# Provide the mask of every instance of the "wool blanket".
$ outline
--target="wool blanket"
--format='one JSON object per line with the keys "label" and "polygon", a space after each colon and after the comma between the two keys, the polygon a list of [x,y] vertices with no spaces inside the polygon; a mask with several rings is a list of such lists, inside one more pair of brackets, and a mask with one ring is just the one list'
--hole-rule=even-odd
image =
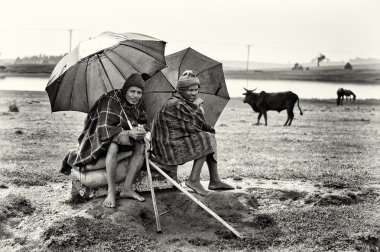
{"label": "wool blanket", "polygon": [[[125,96],[121,90],[112,90],[99,98],[90,111],[85,120],[84,125],[84,129],[78,139],[79,146],[77,152],[77,156],[73,165],[80,167],[96,162],[101,156],[105,156],[109,146],[115,136],[119,134],[121,131],[130,129],[130,124],[134,127],[140,124],[147,124],[147,115],[145,111],[145,106],[142,100],[136,105],[132,105],[126,101]],[[133,139],[131,139],[130,145],[133,145]]]}
{"label": "wool blanket", "polygon": [[210,125],[206,123],[202,110],[196,105],[185,99],[180,94],[175,93],[164,105],[158,113],[154,121],[152,129],[152,148],[153,160],[159,164],[168,165],[180,165],[192,160],[197,159],[209,154],[214,153],[214,158],[216,161],[216,146],[215,131]]}

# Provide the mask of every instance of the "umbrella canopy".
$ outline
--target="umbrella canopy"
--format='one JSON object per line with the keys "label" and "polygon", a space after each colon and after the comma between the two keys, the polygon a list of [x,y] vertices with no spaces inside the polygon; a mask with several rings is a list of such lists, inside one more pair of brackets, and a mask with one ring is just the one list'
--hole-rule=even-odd
{"label": "umbrella canopy", "polygon": [[157,39],[146,35],[134,33],[122,33],[104,32],[98,36],[82,42],[71,52],[63,57],[57,64],[50,77],[46,88],[50,101],[52,111],[65,111],[70,110],[88,112],[101,95],[115,89],[121,89],[125,81],[131,74],[136,73],[151,76],[166,66],[164,52],[166,42]]}
{"label": "umbrella canopy", "polygon": [[227,89],[223,72],[222,63],[214,60],[200,53],[189,47],[189,48],[180,51],[166,56],[167,67],[158,72],[149,79],[146,84],[146,88],[143,97],[145,103],[147,107],[148,115],[148,122],[152,121],[156,114],[171,95],[171,93],[175,91],[178,78],[186,70],[193,70],[199,79],[200,83],[199,97],[204,100],[205,119],[210,125],[214,126],[216,122],[230,98]]}

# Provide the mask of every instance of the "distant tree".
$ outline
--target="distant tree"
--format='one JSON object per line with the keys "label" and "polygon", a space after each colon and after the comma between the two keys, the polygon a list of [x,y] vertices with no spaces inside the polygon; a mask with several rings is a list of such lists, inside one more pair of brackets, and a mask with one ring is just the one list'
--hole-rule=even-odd
{"label": "distant tree", "polygon": [[312,63],[313,62],[317,61],[317,67],[319,67],[321,62],[324,61],[329,61],[329,60],[325,55],[321,54],[315,58],[312,59]]}
{"label": "distant tree", "polygon": [[15,60],[14,64],[54,64],[54,65],[58,63],[58,62],[64,55],[55,56],[39,54],[39,55],[28,56],[21,58],[19,57]]}
{"label": "distant tree", "polygon": [[303,70],[303,66],[298,63],[295,63],[293,68],[291,69],[294,70]]}
{"label": "distant tree", "polygon": [[352,70],[353,68],[353,66],[348,62],[344,67],[345,70]]}
{"label": "distant tree", "polygon": [[14,62],[14,64],[22,64],[20,57],[17,57]]}
{"label": "distant tree", "polygon": [[7,68],[4,66],[0,66],[0,70],[5,70]]}

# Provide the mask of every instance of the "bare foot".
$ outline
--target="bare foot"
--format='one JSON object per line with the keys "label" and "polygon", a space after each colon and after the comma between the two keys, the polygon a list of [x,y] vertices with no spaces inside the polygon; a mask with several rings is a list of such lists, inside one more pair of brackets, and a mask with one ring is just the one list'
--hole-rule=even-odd
{"label": "bare foot", "polygon": [[191,188],[193,191],[203,196],[208,196],[212,193],[210,192],[205,190],[201,184],[199,183],[201,182],[194,182],[187,180],[185,183],[187,187]]}
{"label": "bare foot", "polygon": [[145,201],[145,198],[144,198],[137,193],[131,189],[126,189],[124,187],[120,193],[120,197],[129,198],[135,199],[141,202]]}
{"label": "bare foot", "polygon": [[208,189],[213,190],[232,190],[236,189],[234,187],[227,184],[219,180],[220,181],[210,182],[210,183],[208,187]]}
{"label": "bare foot", "polygon": [[116,202],[115,195],[110,193],[109,193],[103,203],[103,206],[106,207],[111,208],[115,208],[116,204]]}

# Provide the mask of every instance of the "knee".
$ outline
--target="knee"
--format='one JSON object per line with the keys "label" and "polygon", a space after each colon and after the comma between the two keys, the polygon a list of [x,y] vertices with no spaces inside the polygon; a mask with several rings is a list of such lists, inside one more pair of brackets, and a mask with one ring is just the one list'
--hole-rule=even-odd
{"label": "knee", "polygon": [[144,143],[140,142],[138,142],[136,141],[134,146],[134,150],[133,152],[137,154],[144,155],[145,147]]}
{"label": "knee", "polygon": [[118,145],[115,143],[111,143],[109,147],[108,146],[107,157],[116,157],[118,152]]}

